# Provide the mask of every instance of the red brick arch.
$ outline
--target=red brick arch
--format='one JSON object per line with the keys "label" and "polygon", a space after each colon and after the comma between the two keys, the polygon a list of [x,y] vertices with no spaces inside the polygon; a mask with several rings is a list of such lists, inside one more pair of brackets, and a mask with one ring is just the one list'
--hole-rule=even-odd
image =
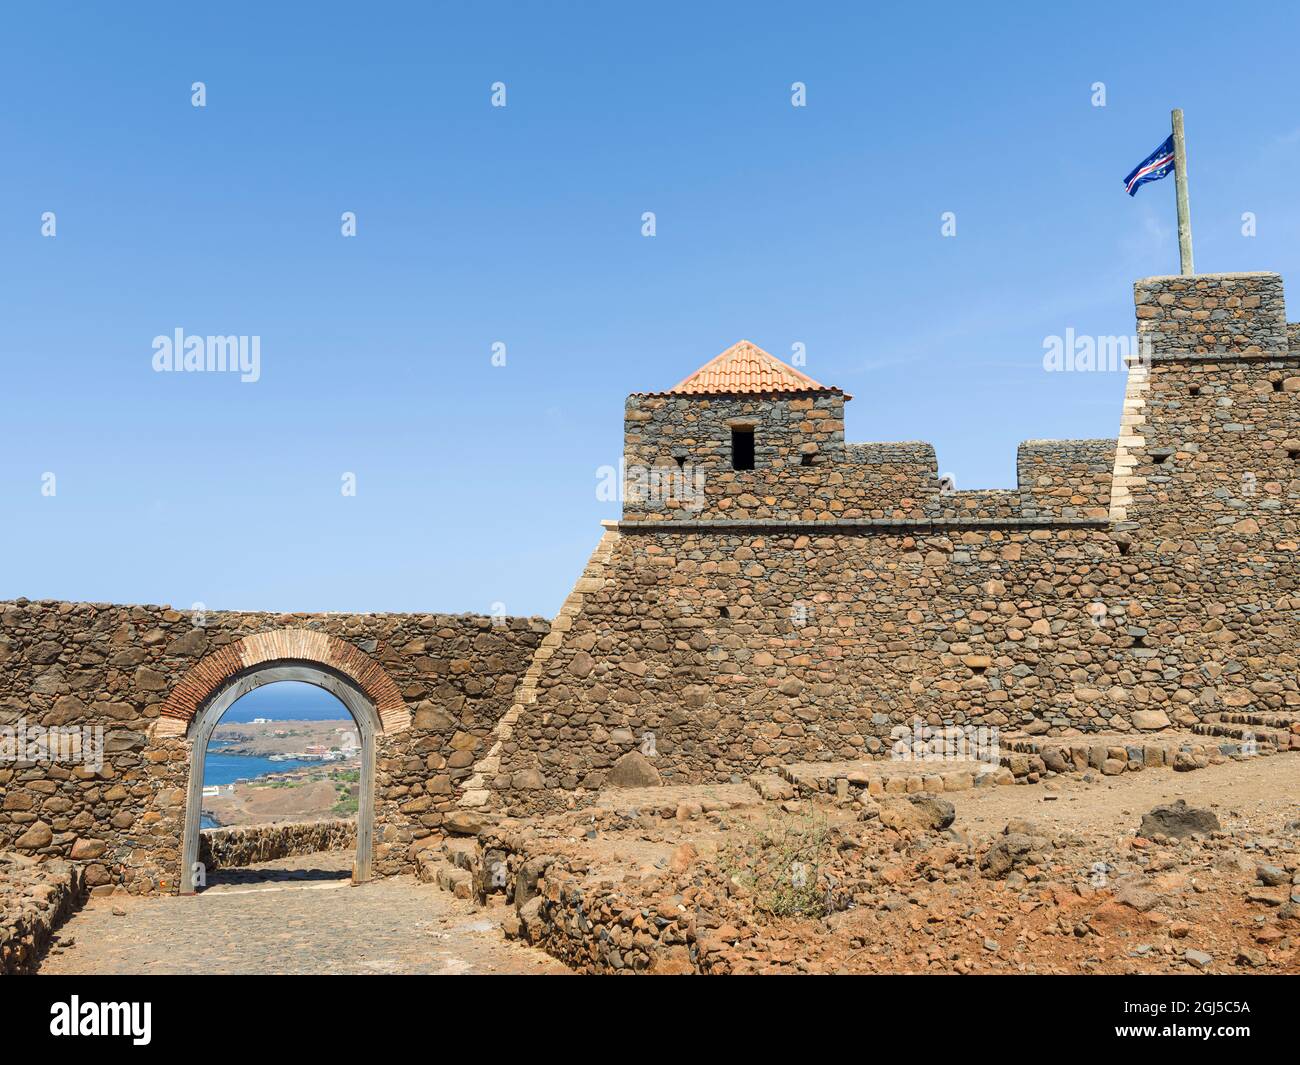
{"label": "red brick arch", "polygon": [[306,662],[330,668],[348,678],[362,690],[375,706],[383,733],[409,728],[412,717],[399,690],[384,668],[356,647],[337,637],[315,630],[287,627],[246,636],[205,656],[182,677],[172,690],[162,709],[155,735],[183,735],[201,707],[231,680],[259,665],[288,662]]}

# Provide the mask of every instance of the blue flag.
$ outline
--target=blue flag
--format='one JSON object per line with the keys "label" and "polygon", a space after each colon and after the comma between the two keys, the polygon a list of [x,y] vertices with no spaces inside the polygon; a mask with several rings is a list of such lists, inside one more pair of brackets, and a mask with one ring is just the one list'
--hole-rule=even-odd
{"label": "blue flag", "polygon": [[1172,133],[1161,145],[1145,159],[1124,179],[1126,190],[1130,196],[1134,196],[1138,188],[1145,183],[1158,180],[1174,171],[1174,155],[1173,138]]}

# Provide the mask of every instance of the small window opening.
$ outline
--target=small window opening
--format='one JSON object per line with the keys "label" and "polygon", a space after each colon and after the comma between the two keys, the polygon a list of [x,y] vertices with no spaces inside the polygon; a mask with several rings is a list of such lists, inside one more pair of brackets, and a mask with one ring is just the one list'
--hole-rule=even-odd
{"label": "small window opening", "polygon": [[1128,556],[1132,546],[1130,542],[1121,541],[1118,545],[1120,556]]}
{"label": "small window opening", "polygon": [[1272,390],[1275,392],[1281,392],[1283,389],[1283,383],[1281,379],[1272,381]]}
{"label": "small window opening", "polygon": [[803,454],[801,457],[801,466],[806,467],[810,467],[814,465],[814,456],[811,454]]}
{"label": "small window opening", "polygon": [[730,618],[730,612],[729,607],[725,606],[721,606],[719,609],[719,616],[722,618]]}
{"label": "small window opening", "polygon": [[754,429],[732,428],[732,468],[736,470],[753,470],[755,465],[755,452]]}
{"label": "small window opening", "polygon": [[679,469],[683,469],[685,465],[686,461],[686,456],[682,455],[683,456],[675,456],[675,460],[677,465]]}
{"label": "small window opening", "polygon": [[1152,455],[1155,464],[1164,464],[1170,457],[1170,453],[1155,453]]}
{"label": "small window opening", "polygon": [[1300,460],[1300,449],[1288,449],[1287,454],[1289,459],[1294,460]]}
{"label": "small window opening", "polygon": [[1190,385],[1189,388],[1189,394],[1192,396],[1199,396],[1202,388],[1198,385]]}

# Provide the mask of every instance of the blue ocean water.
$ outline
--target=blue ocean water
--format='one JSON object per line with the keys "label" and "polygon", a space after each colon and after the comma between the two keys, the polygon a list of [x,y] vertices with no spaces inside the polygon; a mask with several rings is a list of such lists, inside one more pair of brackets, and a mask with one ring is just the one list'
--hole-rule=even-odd
{"label": "blue ocean water", "polygon": [[222,754],[210,747],[205,760],[204,786],[231,784],[239,780],[248,780],[271,773],[281,772],[302,767],[322,764],[318,762],[293,760],[273,761],[266,757]]}

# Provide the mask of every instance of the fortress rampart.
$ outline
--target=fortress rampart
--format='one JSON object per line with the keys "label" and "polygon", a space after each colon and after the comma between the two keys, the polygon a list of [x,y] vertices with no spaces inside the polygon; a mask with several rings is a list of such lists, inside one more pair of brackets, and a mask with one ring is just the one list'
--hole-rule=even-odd
{"label": "fortress rampart", "polygon": [[0,762],[0,850],[83,861],[91,889],[176,890],[190,772],[201,723],[262,670],[310,671],[323,686],[343,685],[374,712],[373,871],[409,870],[423,849],[449,831],[474,832],[487,810],[525,811],[571,803],[605,784],[617,759],[642,750],[663,783],[721,782],[790,763],[883,757],[893,729],[913,723],[994,727],[1008,738],[1158,733],[1223,711],[1300,709],[1300,415],[1300,328],[1286,322],[1280,277],[1263,273],[1144,279],[1135,286],[1138,328],[1151,357],[1130,367],[1114,440],[1028,441],[1018,449],[1016,489],[972,492],[944,482],[928,443],[846,443],[843,391],[818,383],[743,342],[670,391],[630,396],[625,411],[627,498],[554,621],[441,615],[188,613],[160,607],[16,600],[0,604],[0,730],[103,729],[102,765],[18,755]]}
{"label": "fortress rampart", "polygon": [[[599,788],[618,757],[644,749],[665,783],[723,781],[792,761],[855,759],[885,752],[891,728],[907,724],[996,726],[1005,734],[1139,733],[1195,723],[1213,710],[1300,708],[1298,541],[1300,537],[1300,355],[1275,273],[1149,278],[1135,285],[1138,330],[1151,359],[1132,365],[1116,440],[1025,442],[1017,455],[1018,488],[1008,491],[955,491],[940,483],[932,448],[924,444],[845,444],[842,391],[814,383],[777,395],[732,393],[745,373],[701,370],[722,392],[692,378],[671,392],[628,398],[626,466],[670,463],[704,471],[702,498],[630,501],[606,548],[583,575],[582,607],[552,639],[530,702],[519,705],[492,781],[504,806],[517,809],[552,805],[567,791]],[[752,470],[730,461],[736,427],[754,434]]]}

